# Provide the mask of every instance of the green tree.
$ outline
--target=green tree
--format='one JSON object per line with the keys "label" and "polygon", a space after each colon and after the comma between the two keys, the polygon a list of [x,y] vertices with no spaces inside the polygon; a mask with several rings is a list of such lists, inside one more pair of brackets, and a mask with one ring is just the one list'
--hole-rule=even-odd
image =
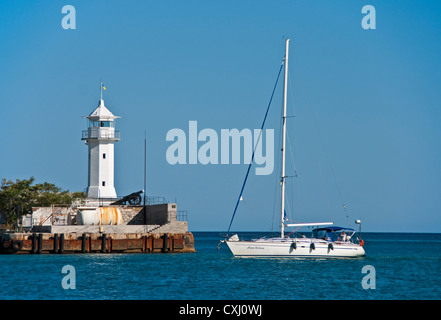
{"label": "green tree", "polygon": [[66,204],[70,204],[75,198],[85,198],[86,194],[82,192],[77,192],[71,193],[58,187],[53,184],[46,182],[39,184],[33,184],[36,178],[32,177],[31,178],[22,180],[16,179],[15,182],[5,179],[2,180],[0,194],[0,211],[4,216],[6,224],[15,224],[21,217],[23,215],[31,212],[33,207]]}

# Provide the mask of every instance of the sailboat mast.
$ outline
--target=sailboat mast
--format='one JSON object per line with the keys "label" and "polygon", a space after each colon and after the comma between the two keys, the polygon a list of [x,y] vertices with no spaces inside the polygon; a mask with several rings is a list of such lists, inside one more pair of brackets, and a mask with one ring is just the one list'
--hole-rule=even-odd
{"label": "sailboat mast", "polygon": [[281,238],[284,238],[284,227],[285,205],[285,156],[286,134],[286,121],[287,99],[287,93],[288,71],[288,61],[289,43],[289,39],[286,39],[285,59],[284,64],[285,62],[284,71],[284,81],[283,104],[283,116],[282,121],[283,125],[282,138],[282,163],[281,186]]}

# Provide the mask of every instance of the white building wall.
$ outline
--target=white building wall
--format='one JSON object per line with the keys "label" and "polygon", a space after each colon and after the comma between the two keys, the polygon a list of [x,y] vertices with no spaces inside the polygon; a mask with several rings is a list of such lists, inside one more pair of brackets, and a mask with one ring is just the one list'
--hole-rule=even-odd
{"label": "white building wall", "polygon": [[89,149],[89,178],[88,197],[93,198],[117,198],[116,191],[114,187],[114,142],[92,141],[88,141]]}

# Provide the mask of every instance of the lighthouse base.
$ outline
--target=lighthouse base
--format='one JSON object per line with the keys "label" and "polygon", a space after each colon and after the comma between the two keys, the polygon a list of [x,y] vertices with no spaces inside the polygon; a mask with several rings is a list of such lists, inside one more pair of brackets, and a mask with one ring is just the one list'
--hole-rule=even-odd
{"label": "lighthouse base", "polygon": [[116,191],[114,187],[112,186],[100,187],[102,186],[90,186],[87,188],[87,192],[88,198],[101,199],[116,199],[117,197]]}

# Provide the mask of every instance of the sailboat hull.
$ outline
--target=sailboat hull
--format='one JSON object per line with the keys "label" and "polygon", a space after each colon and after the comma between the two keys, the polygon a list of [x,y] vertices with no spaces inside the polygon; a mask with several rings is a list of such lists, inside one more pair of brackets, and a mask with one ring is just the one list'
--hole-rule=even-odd
{"label": "sailboat hull", "polygon": [[362,246],[349,242],[343,243],[320,241],[302,240],[298,241],[294,239],[265,239],[267,240],[239,241],[233,241],[227,240],[226,242],[229,248],[235,257],[256,257],[269,258],[273,257],[277,258],[281,257],[294,258],[304,258],[308,257],[315,258],[352,258],[365,256],[365,251]]}

